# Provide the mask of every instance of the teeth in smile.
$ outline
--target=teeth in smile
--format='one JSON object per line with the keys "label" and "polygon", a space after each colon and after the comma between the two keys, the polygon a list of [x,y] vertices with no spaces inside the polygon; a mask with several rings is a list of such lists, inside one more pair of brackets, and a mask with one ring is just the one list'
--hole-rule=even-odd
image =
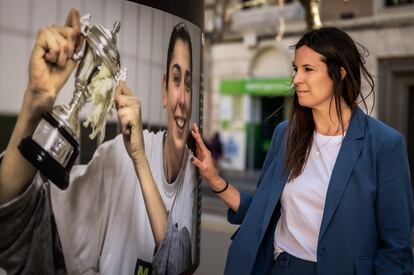
{"label": "teeth in smile", "polygon": [[184,128],[185,120],[184,119],[178,118],[176,120],[178,126],[182,128],[183,126]]}

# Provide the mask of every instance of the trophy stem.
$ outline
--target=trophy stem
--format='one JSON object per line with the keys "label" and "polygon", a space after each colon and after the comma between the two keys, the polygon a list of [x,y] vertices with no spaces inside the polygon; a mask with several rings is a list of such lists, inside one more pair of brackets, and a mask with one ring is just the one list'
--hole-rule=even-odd
{"label": "trophy stem", "polygon": [[66,126],[66,128],[72,135],[75,139],[78,139],[80,134],[80,128],[78,119],[79,113],[83,106],[85,105],[86,101],[89,97],[89,92],[87,88],[80,83],[76,83],[75,88],[75,92],[74,90],[73,96],[69,104],[64,106],[56,106],[52,113],[53,116]]}
{"label": "trophy stem", "polygon": [[76,88],[72,99],[70,103],[69,102],[68,115],[70,117],[75,117],[77,120],[80,111],[84,105],[87,97],[86,97],[85,93],[88,93],[88,89],[82,85],[76,85]]}

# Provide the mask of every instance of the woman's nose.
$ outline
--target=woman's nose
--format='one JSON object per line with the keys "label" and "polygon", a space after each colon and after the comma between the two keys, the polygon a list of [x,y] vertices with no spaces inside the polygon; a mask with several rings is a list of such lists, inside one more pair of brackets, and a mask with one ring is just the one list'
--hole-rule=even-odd
{"label": "woman's nose", "polygon": [[303,83],[303,79],[301,74],[298,72],[296,72],[293,79],[293,83],[295,87]]}
{"label": "woman's nose", "polygon": [[179,98],[179,102],[180,106],[184,106],[185,102],[185,94],[186,92],[185,85],[181,85],[180,89]]}

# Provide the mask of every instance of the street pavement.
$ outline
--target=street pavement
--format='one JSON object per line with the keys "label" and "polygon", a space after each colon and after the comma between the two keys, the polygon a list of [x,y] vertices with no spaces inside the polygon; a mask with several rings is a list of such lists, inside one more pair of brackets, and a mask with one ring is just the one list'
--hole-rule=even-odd
{"label": "street pavement", "polygon": [[[202,199],[201,232],[200,255],[200,263],[198,268],[194,274],[199,275],[208,275],[223,274],[228,248],[231,242],[230,237],[236,230],[239,226],[228,223],[226,218],[227,208],[225,204],[210,190],[206,183],[202,183],[201,188]],[[232,184],[242,191],[254,192],[256,186],[258,177],[258,173],[253,173],[239,172],[235,173],[227,172],[222,172],[221,175]]]}

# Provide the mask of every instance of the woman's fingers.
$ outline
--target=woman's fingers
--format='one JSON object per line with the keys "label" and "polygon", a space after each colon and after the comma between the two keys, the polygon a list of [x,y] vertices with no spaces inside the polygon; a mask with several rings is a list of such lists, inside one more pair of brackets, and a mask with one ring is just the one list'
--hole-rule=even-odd
{"label": "woman's fingers", "polygon": [[79,11],[73,8],[69,11],[65,24],[67,26],[69,26],[77,30],[78,31],[80,31],[80,16]]}
{"label": "woman's fingers", "polygon": [[191,160],[193,164],[199,171],[201,176],[209,181],[209,179],[213,179],[217,172],[210,157],[208,155],[202,154],[200,156],[194,157],[193,156]]}
{"label": "woman's fingers", "polygon": [[129,136],[131,135],[131,129],[134,128],[135,124],[134,113],[135,113],[133,109],[129,108],[123,108],[118,110],[118,117],[121,127],[121,131],[124,135]]}
{"label": "woman's fingers", "polygon": [[198,128],[194,122],[193,127],[193,128],[191,132],[192,135],[196,141],[196,143],[200,148],[203,151],[208,151],[207,147],[205,145],[199,132]]}
{"label": "woman's fingers", "polygon": [[124,81],[120,81],[117,87],[116,88],[115,94],[115,98],[121,95],[132,96],[134,96],[134,94],[129,88]]}
{"label": "woman's fingers", "polygon": [[192,163],[199,169],[203,168],[202,167],[202,163],[203,165],[202,161],[201,161],[196,157],[192,157]]}
{"label": "woman's fingers", "polygon": [[[83,37],[82,39],[81,33],[80,16],[79,11],[75,9],[71,9],[69,13],[68,14],[65,24],[65,26],[70,28],[72,30],[71,33],[71,39],[74,43],[74,52],[75,52],[79,51],[82,43]],[[72,58],[73,54],[69,56]]]}
{"label": "woman's fingers", "polygon": [[139,98],[133,95],[132,91],[121,81],[116,90],[115,99],[114,98],[116,108],[118,109],[133,105],[138,107],[139,109],[141,105]]}
{"label": "woman's fingers", "polygon": [[67,43],[68,57],[71,59],[75,51],[76,46],[79,42],[79,35],[80,35],[74,28],[68,27],[59,26],[55,25],[57,26],[53,26],[53,28],[58,34],[64,38],[66,43]]}
{"label": "woman's fingers", "polygon": [[119,95],[115,97],[114,102],[115,100],[115,105],[117,109],[120,109],[134,105],[139,105],[139,99],[136,97],[119,94]]}
{"label": "woman's fingers", "polygon": [[137,156],[142,156],[145,152],[143,134],[141,115],[141,103],[139,98],[135,96],[133,92],[127,87],[125,83],[121,81],[116,89],[115,104],[117,109],[118,115],[118,119],[121,125],[121,128],[124,140],[124,143],[129,155],[133,161],[137,160]]}
{"label": "woman's fingers", "polygon": [[36,46],[40,46],[38,48],[42,50],[40,51],[34,51],[35,56],[42,58],[44,55],[44,58],[47,62],[52,63],[56,63],[58,59],[60,48],[60,46],[56,38],[51,30],[52,29],[46,28],[48,29],[43,29],[38,32],[38,37]]}
{"label": "woman's fingers", "polygon": [[49,27],[39,31],[37,41],[37,45],[43,50],[37,53],[42,55],[47,62],[58,65],[59,67],[63,67],[66,65],[67,61],[71,59],[70,53],[74,51],[73,50],[74,44],[64,37],[64,36],[56,29],[60,27]]}
{"label": "woman's fingers", "polygon": [[116,94],[114,99],[116,107],[118,111],[118,118],[121,125],[121,129],[123,134],[127,136],[131,136],[131,131],[134,130],[139,129],[141,118],[141,103],[139,98],[133,95],[132,91],[127,87],[125,83],[121,81],[116,90]]}
{"label": "woman's fingers", "polygon": [[200,134],[198,128],[194,122],[193,127],[193,128],[191,132],[192,135],[196,141],[196,154],[197,158],[195,158],[193,162],[200,171],[200,172],[203,176],[207,176],[210,172],[212,168],[214,168],[211,156],[211,152],[208,149],[204,143]]}
{"label": "woman's fingers", "polygon": [[56,29],[57,28],[52,27],[51,29],[50,27],[50,32],[52,33],[58,44],[58,49],[56,63],[59,67],[63,67],[65,66],[68,59],[71,59],[71,56],[69,56],[69,52],[70,44],[66,38],[59,33]]}

